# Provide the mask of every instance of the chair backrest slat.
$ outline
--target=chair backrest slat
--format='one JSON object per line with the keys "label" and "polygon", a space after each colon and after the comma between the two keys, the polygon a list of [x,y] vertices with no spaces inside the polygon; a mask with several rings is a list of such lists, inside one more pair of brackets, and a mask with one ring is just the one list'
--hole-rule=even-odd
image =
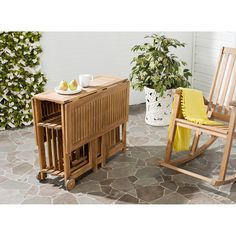
{"label": "chair backrest slat", "polygon": [[227,104],[227,91],[229,90],[229,86],[232,73],[234,67],[235,59],[235,55],[232,55],[230,60],[228,69],[225,80],[225,83],[222,88],[223,88],[222,96],[221,97],[221,101],[219,103],[220,106],[223,106],[225,101],[226,101]]}
{"label": "chair backrest slat", "polygon": [[213,78],[212,84],[209,95],[208,101],[211,102],[213,97],[214,90],[217,82],[217,78],[218,76],[221,63],[223,56],[223,49],[224,49],[223,47],[220,53],[219,61],[218,61],[216,70],[215,74]]}
{"label": "chair backrest slat", "polygon": [[[229,94],[228,99],[226,105],[227,109],[229,109],[229,104],[233,99],[234,94],[236,85],[236,80],[235,78],[232,84],[229,89]],[[236,71],[235,69],[233,77],[235,77],[236,79]]]}
{"label": "chair backrest slat", "polygon": [[214,94],[213,103],[213,104],[217,105],[219,101],[219,98],[223,82],[223,80],[225,76],[226,69],[229,57],[229,54],[227,54],[223,56],[222,63],[220,67],[219,76],[218,74],[217,82]]}
{"label": "chair backrest slat", "polygon": [[221,52],[218,64],[214,78],[212,84],[209,96],[209,104],[208,111],[210,111],[210,113],[226,115],[228,115],[230,109],[229,105],[230,101],[234,98],[234,94],[236,85],[236,48],[229,48],[223,47],[221,51]]}

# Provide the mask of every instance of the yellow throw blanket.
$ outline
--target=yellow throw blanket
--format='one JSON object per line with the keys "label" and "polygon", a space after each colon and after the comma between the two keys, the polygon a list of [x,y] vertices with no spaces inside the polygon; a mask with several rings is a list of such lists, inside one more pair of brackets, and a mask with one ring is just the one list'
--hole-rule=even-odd
{"label": "yellow throw blanket", "polygon": [[[178,115],[178,118],[182,118],[186,119],[186,120],[197,124],[210,125],[222,125],[221,123],[213,121],[208,119],[206,110],[206,106],[204,105],[204,101],[202,92],[198,90],[186,88],[180,88],[181,90],[181,109]],[[178,126],[176,130],[176,132],[173,145],[173,149],[176,151],[180,151],[189,150],[191,135],[191,129],[186,128]],[[172,120],[171,118],[171,123],[169,124],[172,124]],[[172,110],[173,112],[173,108],[172,106]]]}

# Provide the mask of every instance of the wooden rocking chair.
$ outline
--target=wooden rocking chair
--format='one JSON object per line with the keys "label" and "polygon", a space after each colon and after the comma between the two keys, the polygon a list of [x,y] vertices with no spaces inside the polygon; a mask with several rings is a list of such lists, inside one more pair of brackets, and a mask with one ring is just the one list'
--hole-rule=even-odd
{"label": "wooden rocking chair", "polygon": [[[170,127],[165,159],[159,164],[162,166],[208,182],[213,185],[221,185],[236,181],[236,174],[226,177],[227,168],[233,139],[236,138],[235,126],[236,120],[236,101],[233,101],[236,84],[236,69],[234,68],[236,56],[236,48],[229,48],[223,47],[220,56],[218,64],[211,88],[208,100],[204,98],[205,104],[208,107],[207,110],[208,117],[213,120],[216,119],[224,122],[224,125],[218,126],[199,125],[188,121],[187,120],[178,118],[178,113],[180,108],[180,101],[181,91],[177,89],[175,96],[175,100],[172,123]],[[219,172],[219,175],[217,179],[207,177],[176,166],[185,163],[199,157],[208,147],[214,143],[218,137],[225,139],[225,143],[224,150]],[[172,149],[176,128],[178,126],[179,126],[191,129],[195,131],[193,142],[188,155],[185,157],[181,157],[175,160],[171,160]],[[200,147],[198,147],[199,139],[203,133],[210,135],[210,137],[208,141]]]}

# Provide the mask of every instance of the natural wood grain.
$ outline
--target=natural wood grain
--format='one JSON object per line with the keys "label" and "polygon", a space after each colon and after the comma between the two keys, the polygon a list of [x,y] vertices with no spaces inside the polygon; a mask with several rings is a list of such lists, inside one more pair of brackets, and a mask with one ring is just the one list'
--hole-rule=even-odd
{"label": "natural wood grain", "polygon": [[177,125],[176,124],[176,120],[178,116],[180,105],[180,91],[178,90],[176,90],[174,97],[174,108],[173,110],[169,132],[168,140],[167,144],[166,153],[165,161],[168,163],[171,157],[172,149],[172,147],[176,130]]}
{"label": "natural wood grain", "polygon": [[[218,119],[226,123],[222,125],[213,126],[196,124],[188,121],[182,118],[176,118],[180,108],[179,103],[175,100],[173,116],[173,123],[170,128],[168,141],[166,151],[166,157],[160,164],[160,165],[185,174],[201,179],[215,185],[219,185],[234,182],[236,179],[235,175],[226,178],[226,175],[233,138],[236,138],[235,126],[236,124],[236,102],[232,101],[232,100],[236,85],[236,72],[232,77],[232,73],[235,67],[236,49],[234,48],[228,48],[222,47],[221,53],[215,75],[212,84],[208,101],[204,102],[208,106],[207,113],[211,119]],[[176,167],[177,164],[182,164],[192,160],[199,156],[201,154],[219,137],[224,138],[226,142],[225,143],[224,151],[221,163],[219,177],[216,179],[208,178],[190,171],[185,170],[182,168]],[[174,140],[174,133],[177,126],[179,126],[196,131],[190,153],[187,157],[181,157],[173,161],[171,159],[172,144]],[[200,135],[204,133],[212,136],[204,145],[197,149]]]}
{"label": "natural wood grain", "polygon": [[[32,105],[34,109],[34,119],[36,139],[39,143],[38,147],[39,151],[40,173],[46,173],[64,177],[65,185],[67,189],[71,189],[74,185],[74,179],[92,169],[95,171],[100,163],[105,167],[106,159],[124,149],[126,142],[126,124],[128,117],[129,83],[126,79],[100,76],[95,78],[90,87],[85,89],[80,93],[76,95],[68,96],[59,95],[53,92],[46,92],[35,96],[32,100]],[[44,146],[44,142],[48,142],[48,168],[46,168],[46,160]],[[122,125],[122,144],[120,137],[120,128]]]}

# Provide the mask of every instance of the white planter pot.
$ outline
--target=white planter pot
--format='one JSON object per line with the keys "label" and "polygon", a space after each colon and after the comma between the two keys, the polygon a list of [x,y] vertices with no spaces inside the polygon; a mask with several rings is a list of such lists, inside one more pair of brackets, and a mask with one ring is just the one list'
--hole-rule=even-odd
{"label": "white planter pot", "polygon": [[166,90],[161,98],[160,94],[155,92],[155,90],[144,86],[144,90],[146,95],[145,99],[146,101],[146,111],[145,122],[150,125],[155,126],[165,126],[169,125],[170,120],[171,110],[173,99],[173,91],[171,90]]}

